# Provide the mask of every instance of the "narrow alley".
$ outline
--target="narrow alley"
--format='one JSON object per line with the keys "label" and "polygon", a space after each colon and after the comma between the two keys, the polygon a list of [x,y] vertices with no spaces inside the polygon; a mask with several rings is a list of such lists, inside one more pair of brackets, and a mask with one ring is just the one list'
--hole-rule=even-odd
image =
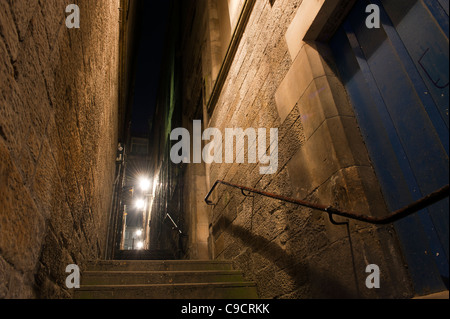
{"label": "narrow alley", "polygon": [[[91,299],[266,300],[247,309],[258,311],[279,300],[380,299],[449,299],[449,5],[447,0],[152,0],[0,0],[0,299]],[[190,302],[177,312],[199,311]]]}

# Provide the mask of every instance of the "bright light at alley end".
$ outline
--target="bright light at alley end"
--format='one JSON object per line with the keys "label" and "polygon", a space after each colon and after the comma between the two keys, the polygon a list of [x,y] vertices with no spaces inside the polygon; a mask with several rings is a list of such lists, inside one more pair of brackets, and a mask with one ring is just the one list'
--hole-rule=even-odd
{"label": "bright light at alley end", "polygon": [[137,209],[144,209],[145,207],[145,200],[141,199],[137,199],[139,200],[136,200],[135,205]]}
{"label": "bright light at alley end", "polygon": [[150,190],[151,184],[151,183],[150,179],[143,177],[139,179],[139,186],[141,190],[145,192],[149,190]]}

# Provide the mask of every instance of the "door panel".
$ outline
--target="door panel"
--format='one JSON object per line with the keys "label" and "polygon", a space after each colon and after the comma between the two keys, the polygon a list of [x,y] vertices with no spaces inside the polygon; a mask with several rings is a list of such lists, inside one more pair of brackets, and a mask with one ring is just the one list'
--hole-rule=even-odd
{"label": "door panel", "polygon": [[[355,112],[387,204],[391,211],[398,209],[448,184],[448,133],[448,36],[442,28],[444,15],[448,23],[448,15],[440,4],[434,0],[432,11],[425,1],[375,0],[371,1],[359,0],[329,44],[335,55],[340,77],[345,85]],[[422,294],[442,290],[448,284],[449,226],[448,211],[448,199],[397,223],[396,227],[417,293]],[[382,29],[368,29],[366,25],[366,6],[371,3],[380,5]],[[440,10],[438,19],[432,14]]]}

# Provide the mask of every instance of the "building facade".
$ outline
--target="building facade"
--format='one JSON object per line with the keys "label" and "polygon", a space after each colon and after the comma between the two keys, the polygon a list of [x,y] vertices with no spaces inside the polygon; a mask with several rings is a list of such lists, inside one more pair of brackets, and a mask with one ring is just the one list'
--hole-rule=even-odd
{"label": "building facade", "polygon": [[[150,160],[154,176],[151,232],[157,245],[172,245],[185,258],[231,260],[249,279],[257,282],[260,295],[264,298],[407,298],[448,289],[448,198],[400,221],[381,226],[339,217],[330,218],[328,214],[257,194],[252,194],[221,184],[210,194],[212,205],[207,205],[205,198],[217,180],[270,193],[354,212],[376,218],[381,218],[443,187],[448,185],[448,4],[444,1],[425,1],[341,0],[337,1],[295,0],[189,0],[173,2],[165,65],[151,138]],[[227,129],[242,130],[248,134],[235,143],[229,141],[211,157],[199,155],[212,139],[201,132],[221,132],[225,138]],[[255,161],[251,161],[256,141],[246,129],[253,129],[259,133],[276,128],[277,138],[258,139],[258,147],[266,146]],[[380,271],[381,288],[369,287],[366,280],[374,264]],[[277,154],[275,171],[264,171],[263,155]],[[173,134],[176,127],[187,130],[190,140],[187,148],[176,148],[183,134]],[[182,231],[174,233],[174,222]],[[173,217],[168,226],[167,213]],[[184,158],[178,164],[173,158]]]}

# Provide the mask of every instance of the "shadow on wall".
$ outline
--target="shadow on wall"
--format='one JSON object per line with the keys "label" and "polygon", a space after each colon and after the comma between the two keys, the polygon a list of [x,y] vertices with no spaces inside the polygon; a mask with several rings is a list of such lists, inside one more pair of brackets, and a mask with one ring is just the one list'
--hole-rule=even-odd
{"label": "shadow on wall", "polygon": [[[336,298],[343,299],[352,299],[359,298],[358,288],[355,283],[335,276],[315,267],[304,261],[299,262],[299,258],[290,254],[275,242],[267,239],[260,235],[255,234],[249,230],[242,226],[233,224],[229,218],[222,216],[217,223],[224,223],[231,226],[226,228],[225,232],[234,237],[240,239],[245,246],[251,249],[251,253],[260,255],[264,258],[268,260],[279,269],[287,274],[291,279],[295,286],[294,290],[299,291],[306,291],[306,295],[300,297],[305,298],[318,298],[332,299]],[[311,286],[312,280],[316,281],[319,277],[321,282],[316,282]]]}

